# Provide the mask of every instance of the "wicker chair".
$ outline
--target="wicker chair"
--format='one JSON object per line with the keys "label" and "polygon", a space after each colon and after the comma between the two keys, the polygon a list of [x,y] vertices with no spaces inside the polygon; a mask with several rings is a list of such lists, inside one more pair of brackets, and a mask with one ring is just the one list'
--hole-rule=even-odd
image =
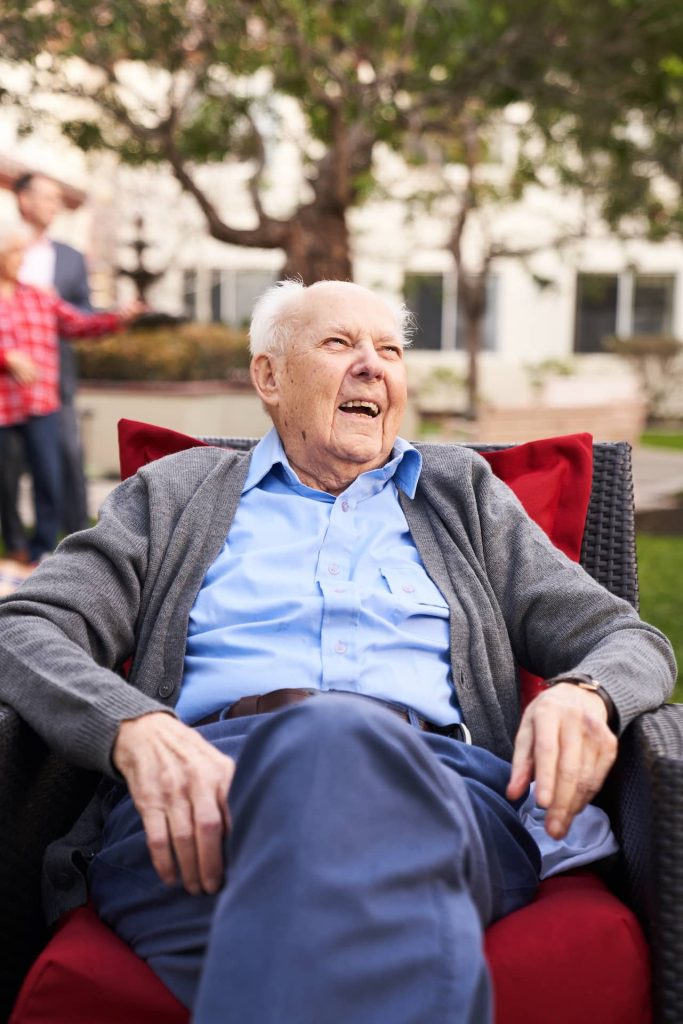
{"label": "wicker chair", "polygon": [[[619,760],[601,796],[622,847],[621,863],[613,881],[621,897],[637,912],[650,944],[653,964],[654,1008],[656,1024],[683,1021],[683,870],[679,871],[678,845],[683,843],[683,706],[668,706],[640,717],[629,729],[621,742]],[[96,785],[96,776],[68,766],[55,757],[9,707],[0,704],[0,834],[4,837],[0,858],[0,926],[5,937],[4,954],[0,961],[0,1019],[5,1019],[26,970],[46,940],[40,905],[40,873],[43,850],[49,841],[67,831]],[[594,473],[581,557],[582,566],[607,588],[637,606],[638,592],[630,447],[624,443],[598,443],[594,445]],[[205,438],[209,443],[245,447],[245,441]],[[474,446],[483,451],[503,446]]]}

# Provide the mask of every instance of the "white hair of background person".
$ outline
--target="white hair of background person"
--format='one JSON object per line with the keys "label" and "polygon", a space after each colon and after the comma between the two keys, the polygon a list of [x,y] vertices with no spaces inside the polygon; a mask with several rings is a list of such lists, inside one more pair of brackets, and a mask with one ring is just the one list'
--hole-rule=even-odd
{"label": "white hair of background person", "polygon": [[[254,307],[249,330],[250,351],[253,356],[263,353],[283,354],[297,328],[297,315],[288,315],[288,312],[304,294],[307,288],[300,280],[281,280],[271,287],[258,299]],[[395,316],[398,333],[405,348],[411,343],[410,334],[413,327],[413,315],[404,305],[397,305],[387,302],[387,306]],[[370,294],[376,294],[369,289],[364,289]]]}

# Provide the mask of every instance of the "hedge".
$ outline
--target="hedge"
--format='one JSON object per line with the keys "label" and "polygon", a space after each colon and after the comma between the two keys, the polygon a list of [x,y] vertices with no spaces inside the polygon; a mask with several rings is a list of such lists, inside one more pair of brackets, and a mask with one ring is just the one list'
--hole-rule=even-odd
{"label": "hedge", "polygon": [[80,342],[74,345],[78,353],[79,375],[82,380],[138,381],[197,381],[230,379],[234,371],[244,370],[249,364],[248,340],[245,332],[217,324],[186,323],[178,325],[131,331],[98,342]]}

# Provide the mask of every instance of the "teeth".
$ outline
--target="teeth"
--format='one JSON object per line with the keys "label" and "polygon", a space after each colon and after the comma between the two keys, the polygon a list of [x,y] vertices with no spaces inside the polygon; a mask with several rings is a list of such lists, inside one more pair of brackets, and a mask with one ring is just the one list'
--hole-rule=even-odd
{"label": "teeth", "polygon": [[361,400],[353,400],[348,402],[343,403],[341,407],[342,409],[361,408],[369,411],[372,416],[375,416],[379,414],[379,406],[373,402]]}

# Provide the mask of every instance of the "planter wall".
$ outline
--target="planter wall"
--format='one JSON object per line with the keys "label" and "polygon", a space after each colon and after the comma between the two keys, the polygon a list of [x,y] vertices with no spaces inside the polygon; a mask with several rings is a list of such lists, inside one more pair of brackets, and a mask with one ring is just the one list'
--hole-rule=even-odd
{"label": "planter wall", "polygon": [[[117,421],[126,418],[152,423],[192,435],[259,437],[264,435],[272,424],[251,386],[208,382],[176,383],[83,382],[77,397],[88,476],[118,476],[119,468],[117,437]],[[417,432],[417,417],[410,402],[401,431],[404,437],[414,438]]]}

